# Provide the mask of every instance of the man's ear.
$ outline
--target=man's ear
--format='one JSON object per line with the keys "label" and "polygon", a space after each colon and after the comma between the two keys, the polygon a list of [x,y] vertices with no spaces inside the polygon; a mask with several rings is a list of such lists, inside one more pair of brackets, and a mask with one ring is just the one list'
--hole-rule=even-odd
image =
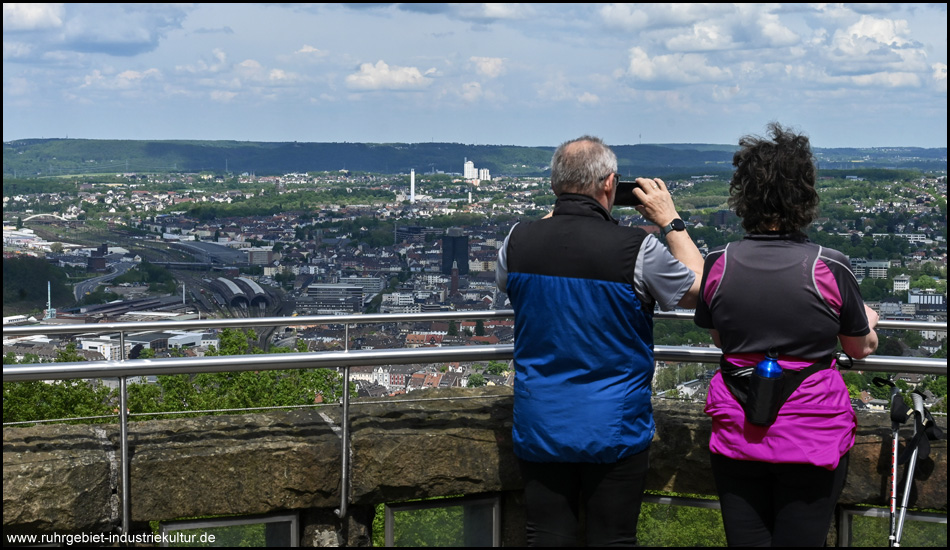
{"label": "man's ear", "polygon": [[605,181],[603,189],[604,197],[609,209],[613,207],[613,203],[615,199],[615,193],[618,188],[619,174],[615,173],[608,177]]}

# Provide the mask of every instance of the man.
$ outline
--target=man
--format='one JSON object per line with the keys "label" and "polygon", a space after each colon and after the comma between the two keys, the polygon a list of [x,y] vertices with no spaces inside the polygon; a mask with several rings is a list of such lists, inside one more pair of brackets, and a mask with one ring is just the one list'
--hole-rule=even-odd
{"label": "man", "polygon": [[651,402],[651,384],[654,371],[652,320],[655,303],[665,310],[678,306],[695,307],[704,260],[686,232],[663,181],[638,177],[634,194],[643,202],[638,211],[664,232],[670,250],[640,228],[622,227],[610,216],[618,181],[616,155],[598,138],[585,136],[562,144],[554,154],[551,166],[552,189],[558,198],[552,214],[540,220],[515,224],[499,251],[496,276],[499,289],[507,293],[515,311],[515,390],[513,440],[525,485],[528,544],[536,546],[577,546],[577,518],[582,507],[586,512],[587,546],[635,545],[637,523],[648,464],[648,450],[655,430]]}

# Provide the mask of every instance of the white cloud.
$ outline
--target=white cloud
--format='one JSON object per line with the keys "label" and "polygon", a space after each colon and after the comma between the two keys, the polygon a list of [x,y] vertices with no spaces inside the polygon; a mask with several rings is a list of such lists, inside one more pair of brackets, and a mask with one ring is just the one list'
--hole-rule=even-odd
{"label": "white cloud", "polygon": [[470,82],[462,85],[459,95],[465,102],[475,102],[482,98],[483,92],[480,83],[476,82]]}
{"label": "white cloud", "polygon": [[532,9],[530,4],[515,3],[458,3],[456,4],[450,4],[449,14],[465,20],[480,22],[488,22],[498,20],[517,20],[525,18],[531,13]]}
{"label": "white cloud", "polygon": [[32,51],[32,47],[28,43],[9,41],[3,41],[3,60],[28,57]]}
{"label": "white cloud", "polygon": [[632,31],[643,29],[647,24],[649,20],[649,16],[643,11],[634,7],[630,4],[623,3],[621,4],[607,4],[601,7],[599,15],[603,21],[609,25]]}
{"label": "white cloud", "polygon": [[932,64],[928,59],[928,53],[924,46],[913,39],[907,21],[903,20],[877,18],[865,15],[848,27],[835,32],[826,48],[816,47],[816,58],[825,60],[828,73],[848,76],[858,86],[881,85],[888,87],[920,85],[926,78]]}
{"label": "white cloud", "polygon": [[729,49],[735,46],[730,33],[716,24],[708,23],[698,23],[693,25],[690,33],[672,37],[666,41],[666,47],[672,51],[708,51]]}
{"label": "white cloud", "polygon": [[209,63],[204,60],[200,60],[196,63],[191,65],[181,65],[175,67],[176,71],[196,74],[197,73],[215,73],[223,71],[230,68],[227,55],[223,50],[216,48],[212,52],[213,61]]}
{"label": "white cloud", "polygon": [[679,91],[673,90],[649,90],[643,92],[642,96],[644,100],[650,103],[664,104],[664,108],[678,113],[689,112],[697,112],[696,108],[692,103],[690,96]]}
{"label": "white cloud", "polygon": [[[700,11],[705,14],[688,23],[677,22],[687,16],[671,17],[672,24],[665,30],[651,33],[657,26],[651,25],[642,32],[647,36],[664,37],[656,42],[671,51],[692,52],[734,50],[738,51],[768,48],[782,48],[794,46],[802,40],[775,11],[779,9],[777,5],[744,3],[712,6],[704,6]],[[642,40],[639,45],[645,46]]]}
{"label": "white cloud", "polygon": [[782,23],[776,14],[768,13],[764,13],[760,15],[758,22],[761,34],[766,40],[769,45],[773,47],[787,47],[796,45],[801,41],[801,37]]}
{"label": "white cloud", "polygon": [[548,76],[546,81],[541,84],[537,87],[538,98],[547,101],[561,101],[574,99],[576,95],[569,80],[565,74],[559,72]]}
{"label": "white cloud", "polygon": [[519,19],[525,14],[525,6],[515,3],[481,3],[481,12],[484,17],[495,19]]}
{"label": "white cloud", "polygon": [[592,105],[596,104],[600,102],[600,98],[596,95],[589,92],[584,92],[577,98],[578,102],[582,104],[588,105]]}
{"label": "white cloud", "polygon": [[713,86],[712,96],[714,100],[722,102],[729,102],[734,100],[740,93],[741,89],[739,85],[732,86]]}
{"label": "white cloud", "polygon": [[384,10],[394,5],[398,10],[429,15],[440,15],[450,18],[478,24],[487,24],[503,20],[521,20],[532,17],[535,12],[534,6],[529,3],[401,3],[397,4],[347,4],[350,9],[359,9]]}
{"label": "white cloud", "polygon": [[236,65],[241,69],[254,72],[260,71],[263,67],[262,64],[255,60],[248,59]]}
{"label": "white cloud", "polygon": [[235,92],[220,90],[215,90],[210,93],[210,98],[216,102],[227,103],[231,101],[238,94]]}
{"label": "white cloud", "polygon": [[707,81],[718,81],[732,77],[729,70],[709,65],[705,56],[700,54],[671,54],[655,56],[651,59],[647,53],[641,47],[635,47],[630,49],[630,60],[627,73],[637,81],[667,83],[689,84]]}
{"label": "white cloud", "polygon": [[63,23],[64,7],[63,3],[3,3],[3,32],[11,31],[44,29],[60,27]]}
{"label": "white cloud", "polygon": [[28,79],[20,77],[13,77],[15,78],[4,79],[4,84],[3,91],[4,95],[17,96],[24,96],[32,92],[33,87]]}
{"label": "white cloud", "polygon": [[467,103],[474,103],[478,102],[489,103],[496,103],[504,100],[504,95],[493,91],[489,88],[484,87],[481,83],[473,81],[461,85],[460,89],[454,91],[461,100]]}
{"label": "white cloud", "polygon": [[305,45],[294,53],[298,54],[311,56],[318,57],[324,57],[328,55],[328,52],[314,47],[309,45]]}
{"label": "white cloud", "polygon": [[161,80],[163,74],[157,69],[153,68],[143,71],[126,70],[115,75],[105,74],[99,70],[95,70],[83,77],[80,88],[84,88],[96,90],[133,90],[140,89],[142,84],[148,80]]}
{"label": "white cloud", "polygon": [[875,18],[868,16],[862,16],[858,22],[843,30],[836,31],[832,39],[833,46],[845,54],[854,57],[864,56],[883,47],[900,47],[910,43],[902,36],[910,34],[907,21]]}
{"label": "white cloud", "polygon": [[728,5],[708,4],[686,4],[660,3],[650,4],[617,3],[603,5],[598,12],[602,21],[608,25],[630,31],[639,31],[654,30],[660,28],[683,26],[710,19],[714,14],[725,13],[732,9]]}
{"label": "white cloud", "polygon": [[478,74],[491,78],[495,78],[505,73],[506,69],[505,64],[505,59],[493,57],[473,57],[469,60],[475,64],[476,70]]}
{"label": "white cloud", "polygon": [[221,49],[215,48],[212,53],[213,56],[217,62],[210,67],[214,70],[221,68],[227,65],[227,56],[225,52]]}
{"label": "white cloud", "polygon": [[161,72],[158,70],[153,68],[145,71],[136,71],[130,70],[124,71],[117,75],[115,80],[116,84],[119,88],[131,88],[136,86],[143,81],[149,79],[161,79]]}
{"label": "white cloud", "polygon": [[947,63],[935,63],[932,67],[933,71],[932,76],[938,90],[946,93],[947,89]]}
{"label": "white cloud", "polygon": [[298,74],[278,68],[267,68],[259,61],[252,59],[247,59],[236,65],[236,76],[226,86],[232,88],[243,88],[245,83],[249,86],[255,86],[254,90],[259,93],[265,93],[269,87],[275,85],[284,87],[298,82],[300,78]]}
{"label": "white cloud", "polygon": [[[428,78],[416,67],[408,67],[390,66],[381,60],[375,64],[367,63],[361,64],[358,72],[347,76],[344,80],[350,89],[370,91],[375,90],[418,90],[426,88],[432,83],[432,79]],[[427,70],[426,75],[434,73],[434,69]]]}
{"label": "white cloud", "polygon": [[296,81],[296,75],[287,72],[281,69],[272,69],[269,73],[269,80],[273,82],[280,83],[288,83]]}
{"label": "white cloud", "polygon": [[888,87],[917,87],[921,85],[921,81],[918,75],[913,73],[899,72],[879,72],[877,73],[867,74],[852,76],[851,81],[860,86],[866,86],[877,87],[881,86]]}

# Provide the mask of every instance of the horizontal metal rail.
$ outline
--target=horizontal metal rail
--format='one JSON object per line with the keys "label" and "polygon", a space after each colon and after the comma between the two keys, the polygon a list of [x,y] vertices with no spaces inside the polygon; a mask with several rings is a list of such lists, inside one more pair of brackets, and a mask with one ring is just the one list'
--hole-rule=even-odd
{"label": "horizontal metal rail", "polygon": [[[947,322],[929,321],[919,321],[886,319],[880,319],[875,329],[914,330],[927,330],[946,331],[948,326]],[[655,319],[674,319],[688,321],[692,321],[694,316],[693,311],[671,311],[669,312],[657,312],[653,315]]]}
{"label": "horizontal metal rail", "polygon": [[427,363],[502,360],[511,359],[513,351],[513,345],[412,348],[377,350],[361,350],[247,355],[179,358],[165,358],[63,363],[45,363],[26,365],[4,365],[3,382],[18,381],[93,378],[102,378],[175,374],[301,369]]}
{"label": "horizontal metal rail", "polygon": [[[477,311],[457,311],[393,314],[364,314],[250,318],[242,319],[205,319],[181,321],[150,321],[57,325],[46,324],[3,327],[3,337],[43,335],[123,332],[130,333],[153,330],[181,330],[318,325],[349,325],[426,322],[448,320],[476,320],[509,319],[514,317],[514,310],[481,310]],[[881,319],[877,329],[920,330],[947,330],[947,322],[893,320]],[[655,312],[654,319],[693,321],[693,311]]]}
{"label": "horizontal metal rail", "polygon": [[[44,363],[20,365],[3,365],[3,382],[125,377],[177,374],[323,368],[452,362],[503,361],[512,359],[514,350],[511,344],[489,345],[339,351],[177,358],[163,358],[63,363]],[[871,356],[862,360],[854,360],[853,370],[941,375],[947,375],[947,362],[943,359],[889,356]],[[718,364],[721,353],[717,347],[701,347],[655,346],[656,361]]]}
{"label": "horizontal metal rail", "polygon": [[246,318],[238,319],[207,319],[180,321],[153,321],[58,325],[38,325],[3,327],[3,337],[39,335],[123,332],[128,333],[153,330],[180,330],[288,326],[377,324],[427,322],[445,320],[466,320],[509,319],[514,317],[514,310],[483,310],[479,311],[454,311],[398,314],[365,314]]}

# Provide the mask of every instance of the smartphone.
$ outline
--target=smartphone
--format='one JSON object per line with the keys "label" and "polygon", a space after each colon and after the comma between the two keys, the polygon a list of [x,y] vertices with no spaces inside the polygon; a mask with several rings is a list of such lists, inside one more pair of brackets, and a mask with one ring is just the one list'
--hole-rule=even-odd
{"label": "smartphone", "polygon": [[617,184],[617,189],[614,204],[616,206],[636,206],[642,203],[634,192],[634,189],[639,188],[635,181],[619,181]]}

